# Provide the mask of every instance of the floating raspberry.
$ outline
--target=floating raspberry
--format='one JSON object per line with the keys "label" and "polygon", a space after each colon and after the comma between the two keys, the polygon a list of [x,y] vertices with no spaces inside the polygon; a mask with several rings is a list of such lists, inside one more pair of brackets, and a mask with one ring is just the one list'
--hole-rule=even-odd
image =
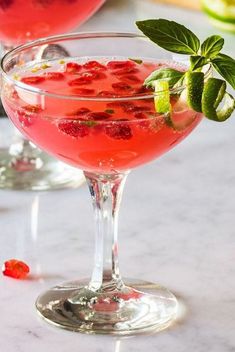
{"label": "floating raspberry", "polygon": [[65,67],[65,72],[68,73],[78,73],[81,69],[82,67],[83,66],[73,62],[68,62]]}
{"label": "floating raspberry", "polygon": [[116,82],[118,83],[113,83],[112,86],[113,89],[117,91],[122,91],[129,92],[133,91],[133,88],[131,86],[124,82]]}
{"label": "floating raspberry", "polygon": [[11,277],[17,279],[23,279],[27,276],[30,271],[30,270],[29,266],[25,263],[16,259],[12,259],[5,262],[2,269],[3,275]]}
{"label": "floating raspberry", "polygon": [[21,122],[22,127],[28,127],[32,126],[35,121],[36,115],[34,115],[43,111],[43,110],[40,105],[26,105],[19,110],[18,109],[17,114],[20,124]]}
{"label": "floating raspberry", "polygon": [[27,76],[29,77],[24,77],[21,79],[21,83],[22,82],[26,84],[37,84],[43,82],[45,79],[45,77],[41,76]]}
{"label": "floating raspberry", "polygon": [[73,88],[72,91],[72,93],[77,95],[84,96],[94,95],[95,94],[95,90],[94,89],[82,88]]}
{"label": "floating raspberry", "polygon": [[25,113],[24,111],[20,111],[19,113],[18,111],[18,117],[20,124],[21,122],[22,127],[29,127],[33,125],[34,121],[34,117],[29,114]]}
{"label": "floating raspberry", "polygon": [[92,78],[87,76],[81,76],[77,78],[68,82],[68,85],[71,86],[75,86],[84,85],[88,84],[92,82]]}
{"label": "floating raspberry", "polygon": [[127,74],[129,75],[124,75],[122,78],[123,80],[129,83],[135,84],[136,83],[140,83],[141,81],[138,77],[133,74]]}
{"label": "floating raspberry", "polygon": [[83,73],[83,77],[88,77],[92,79],[93,80],[101,79],[105,79],[106,77],[105,73],[101,72],[93,71],[94,70],[87,72]]}
{"label": "floating raspberry", "polygon": [[96,61],[90,61],[86,63],[83,66],[84,68],[89,70],[91,69],[97,71],[103,71],[107,69],[106,66],[103,65]]}
{"label": "floating raspberry", "polygon": [[44,74],[44,77],[49,80],[63,80],[65,76],[64,75],[63,73],[59,72],[48,72]]}
{"label": "floating raspberry", "polygon": [[105,131],[108,136],[115,139],[121,139],[128,140],[132,138],[132,132],[130,127],[127,123],[123,122],[123,123],[118,121],[125,121],[123,120],[118,120],[114,122],[105,127]]}
{"label": "floating raspberry", "polygon": [[70,116],[83,116],[90,112],[90,109],[86,108],[87,107],[83,107],[81,108],[80,108],[71,112],[70,112],[65,115]]}
{"label": "floating raspberry", "polygon": [[101,120],[105,120],[109,118],[110,118],[110,114],[105,112],[93,112],[89,113],[87,117],[88,117],[89,120],[99,121]]}
{"label": "floating raspberry", "polygon": [[[140,71],[136,68],[132,67],[128,67],[118,70],[114,71],[114,74],[118,76],[122,76],[124,75],[128,77],[129,76],[131,75],[129,74],[134,74],[139,72]],[[137,81],[140,82],[140,81],[141,80]]]}
{"label": "floating raspberry", "polygon": [[110,61],[109,63],[108,61],[107,67],[110,69],[114,70],[126,68],[130,68],[135,66],[135,63],[132,61]]}
{"label": "floating raspberry", "polygon": [[78,121],[63,121],[58,124],[58,128],[64,133],[73,137],[80,137],[82,138],[88,135],[89,133],[89,127],[85,124],[83,124]]}

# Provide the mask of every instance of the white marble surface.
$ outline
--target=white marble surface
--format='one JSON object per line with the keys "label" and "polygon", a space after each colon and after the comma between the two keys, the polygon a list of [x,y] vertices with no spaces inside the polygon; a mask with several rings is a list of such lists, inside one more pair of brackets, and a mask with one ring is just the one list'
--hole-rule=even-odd
{"label": "white marble surface", "polygon": [[[118,338],[106,336],[91,336],[68,332],[49,326],[37,317],[34,307],[34,300],[40,292],[61,281],[89,276],[92,265],[93,241],[92,210],[87,189],[84,185],[81,189],[40,193],[0,191],[0,263],[11,257],[21,258],[31,265],[32,273],[29,280],[19,281],[0,276],[0,352],[7,352],[69,352],[143,352],[147,350],[151,352],[231,352],[235,351],[235,209],[235,122],[234,118],[221,125],[205,120],[187,140],[159,160],[136,170],[129,176],[120,215],[120,254],[121,268],[124,275],[159,282],[172,290],[183,301],[186,311],[182,319],[169,329],[157,334],[127,338]],[[154,4],[146,0],[112,0],[107,3],[98,14],[83,26],[83,30],[132,29],[135,18],[165,17],[188,23],[203,36],[216,32],[201,14]],[[235,53],[235,43],[233,35],[226,35],[228,41],[226,52]]]}

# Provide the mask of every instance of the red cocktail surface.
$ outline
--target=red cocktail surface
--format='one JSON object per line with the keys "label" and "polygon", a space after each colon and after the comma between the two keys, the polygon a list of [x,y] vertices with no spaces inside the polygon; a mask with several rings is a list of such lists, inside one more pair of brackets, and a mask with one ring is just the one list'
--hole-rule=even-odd
{"label": "red cocktail surface", "polygon": [[[158,157],[178,143],[190,133],[201,120],[202,114],[191,111],[179,96],[171,97],[172,109],[171,115],[159,115],[155,110],[153,92],[143,87],[144,80],[153,70],[163,66],[169,66],[169,63],[147,62],[138,63],[128,59],[109,61],[108,58],[75,62],[58,62],[15,72],[15,77],[24,83],[36,88],[40,89],[41,93],[25,90],[16,85],[10,85],[3,98],[3,104],[9,116],[20,131],[43,149],[70,164],[85,170],[96,172],[108,173],[131,169]],[[50,95],[45,92],[54,94]]]}
{"label": "red cocktail surface", "polygon": [[105,1],[103,0],[23,0],[0,0],[0,40],[5,44],[9,44],[14,45],[23,43],[27,41],[71,30],[80,24],[94,13],[97,8]]}

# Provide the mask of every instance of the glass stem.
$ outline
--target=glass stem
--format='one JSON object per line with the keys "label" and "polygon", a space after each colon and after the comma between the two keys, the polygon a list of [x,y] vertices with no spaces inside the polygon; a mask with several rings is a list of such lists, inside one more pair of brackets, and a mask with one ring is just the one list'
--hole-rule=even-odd
{"label": "glass stem", "polygon": [[119,270],[118,257],[117,232],[118,232],[118,215],[123,189],[128,172],[111,175],[103,175],[86,172],[84,172],[88,184],[92,199],[95,218],[95,237],[95,263],[89,287],[91,290],[112,291],[116,289],[120,289],[123,285]]}

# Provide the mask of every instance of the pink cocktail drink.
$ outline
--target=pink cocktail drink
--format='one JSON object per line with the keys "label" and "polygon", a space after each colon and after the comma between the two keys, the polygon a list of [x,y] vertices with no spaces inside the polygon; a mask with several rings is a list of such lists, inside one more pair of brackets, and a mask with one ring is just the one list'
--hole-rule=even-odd
{"label": "pink cocktail drink", "polygon": [[59,33],[66,32],[78,26],[95,12],[100,5],[105,1],[103,0],[90,0],[88,1],[80,0],[0,0],[0,39],[4,44],[11,45],[16,45],[45,36],[52,35]]}
{"label": "pink cocktail drink", "polygon": [[[186,137],[202,119],[202,115],[189,107],[188,86],[183,81],[173,89],[169,82],[156,80],[155,75],[165,71],[185,71],[187,67],[174,62],[171,57],[141,36],[129,33],[78,33],[46,38],[17,48],[5,56],[2,62],[2,87],[1,92],[3,103],[9,117],[20,131],[33,142],[46,151],[69,164],[83,170],[90,192],[94,209],[96,226],[95,253],[95,264],[90,279],[78,280],[55,286],[39,296],[36,302],[37,312],[50,323],[74,331],[114,334],[122,335],[151,330],[157,331],[166,328],[175,318],[178,307],[177,300],[172,293],[160,285],[140,280],[127,279],[124,283],[121,277],[118,262],[117,227],[118,212],[123,188],[128,173],[131,169],[144,164],[162,155]],[[62,53],[43,60],[39,55],[45,46],[50,44],[72,49],[66,56]],[[144,80],[152,74],[154,89],[145,87]],[[171,68],[171,70],[157,70],[160,68]],[[158,87],[166,87],[162,91]],[[32,58],[32,52],[37,54]]]}
{"label": "pink cocktail drink", "polygon": [[146,163],[161,155],[178,143],[189,134],[201,120],[201,114],[189,109],[184,101],[176,95],[171,98],[172,110],[170,114],[157,114],[155,108],[153,91],[143,86],[144,79],[154,70],[161,67],[167,67],[171,64],[166,62],[150,61],[136,62],[129,59],[99,59],[93,60],[85,59],[81,61],[54,62],[13,73],[21,83],[27,84],[50,94],[43,95],[26,91],[19,87],[9,90],[9,94],[5,95],[3,101],[6,111],[18,129],[31,140],[48,152],[67,163],[87,171],[102,173],[110,173],[124,171]]}

